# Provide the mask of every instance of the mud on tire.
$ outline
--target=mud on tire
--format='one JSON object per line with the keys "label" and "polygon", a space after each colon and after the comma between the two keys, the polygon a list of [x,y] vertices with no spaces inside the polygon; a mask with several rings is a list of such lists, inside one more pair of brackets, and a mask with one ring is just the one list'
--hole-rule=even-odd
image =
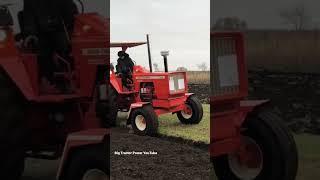
{"label": "mud on tire", "polygon": [[7,75],[3,70],[0,70],[0,129],[0,144],[1,154],[0,171],[2,179],[7,179],[18,180],[21,176],[24,169],[25,151],[26,133],[27,135],[26,123],[24,120],[24,110],[23,99],[19,91],[16,87],[10,80]]}
{"label": "mud on tire", "polygon": [[[262,168],[260,172],[256,177],[250,179],[259,180],[269,180],[273,179],[290,180],[294,180],[296,176],[297,172],[298,164],[298,155],[296,145],[293,137],[288,129],[282,122],[281,118],[274,113],[268,109],[263,108],[259,110],[255,113],[250,116],[246,121],[244,125],[245,130],[243,133],[243,135],[252,139],[257,143],[261,150],[263,155],[263,159]],[[213,160],[213,162],[216,174],[219,180],[239,180],[243,179],[236,175],[230,167],[229,160],[230,155],[226,155],[217,158]]]}
{"label": "mud on tire", "polygon": [[130,118],[130,122],[132,126],[133,130],[135,134],[144,136],[146,135],[153,136],[157,134],[158,132],[158,128],[159,124],[158,122],[158,118],[152,106],[150,105],[145,105],[141,108],[138,108],[133,110],[131,113]]}

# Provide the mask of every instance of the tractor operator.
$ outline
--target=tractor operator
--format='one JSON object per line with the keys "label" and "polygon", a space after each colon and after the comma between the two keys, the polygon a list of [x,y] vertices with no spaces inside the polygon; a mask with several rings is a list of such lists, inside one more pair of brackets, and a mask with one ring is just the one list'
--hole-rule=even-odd
{"label": "tractor operator", "polygon": [[117,74],[120,74],[122,79],[122,83],[126,88],[130,90],[131,86],[130,88],[129,84],[132,84],[133,80],[132,81],[132,76],[134,64],[133,61],[127,53],[123,51],[119,51],[118,54],[118,58],[116,68]]}
{"label": "tractor operator", "polygon": [[74,15],[78,13],[77,8],[73,0],[24,0],[23,20],[24,30],[27,37],[25,40],[25,44],[28,44],[38,39],[39,52],[38,57],[39,70],[41,79],[41,85],[47,85],[52,86],[55,84],[54,79],[54,72],[57,71],[57,67],[54,62],[53,57],[54,53],[56,53],[61,57],[65,59],[69,59],[69,54],[71,50],[70,44],[71,38],[71,33],[73,32],[74,20]]}

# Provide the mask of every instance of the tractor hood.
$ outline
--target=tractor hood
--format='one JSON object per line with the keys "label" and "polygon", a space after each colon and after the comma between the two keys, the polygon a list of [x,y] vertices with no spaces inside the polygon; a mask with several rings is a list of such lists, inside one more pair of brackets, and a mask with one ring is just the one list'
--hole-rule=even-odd
{"label": "tractor hood", "polygon": [[144,83],[149,83],[153,84],[157,98],[158,99],[162,100],[184,96],[188,89],[187,84],[186,72],[156,72],[152,73],[150,72],[146,72],[142,69],[138,69],[139,66],[137,66],[133,75],[133,78],[136,83],[135,89],[140,89],[140,85]]}

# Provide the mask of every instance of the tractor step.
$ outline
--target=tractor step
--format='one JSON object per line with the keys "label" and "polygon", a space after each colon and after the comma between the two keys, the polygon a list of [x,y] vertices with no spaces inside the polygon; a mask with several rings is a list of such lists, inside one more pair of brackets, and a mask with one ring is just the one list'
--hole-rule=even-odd
{"label": "tractor step", "polygon": [[70,99],[81,98],[79,97],[82,97],[77,94],[60,94],[56,95],[42,95],[38,97],[35,101],[38,102],[64,102],[65,100]]}
{"label": "tractor step", "polygon": [[26,157],[38,159],[54,160],[55,160],[59,158],[60,156],[60,154],[56,152],[45,151],[37,152],[29,151],[27,152],[26,153]]}

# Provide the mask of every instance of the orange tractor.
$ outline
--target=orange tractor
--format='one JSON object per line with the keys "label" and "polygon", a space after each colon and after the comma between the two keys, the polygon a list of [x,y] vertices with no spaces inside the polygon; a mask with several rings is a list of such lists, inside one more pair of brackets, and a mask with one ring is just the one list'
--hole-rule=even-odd
{"label": "orange tractor", "polygon": [[118,111],[129,112],[127,123],[131,125],[135,133],[141,135],[156,135],[158,131],[158,116],[160,115],[169,113],[176,114],[181,123],[186,124],[198,124],[202,119],[203,113],[203,109],[201,104],[197,97],[192,93],[188,93],[188,85],[186,72],[168,72],[168,65],[167,60],[168,52],[160,52],[164,59],[165,72],[153,72],[151,60],[149,38],[147,42],[137,43],[111,43],[111,47],[116,48],[122,48],[123,53],[129,48],[145,44],[148,44],[149,60],[150,71],[139,65],[134,65],[128,81],[127,87],[123,85],[122,74],[114,71],[114,68],[111,68],[110,79],[110,90],[109,99],[112,99],[114,103],[112,109],[111,118],[113,118],[111,124],[115,125],[116,115]]}
{"label": "orange tractor", "polygon": [[[38,49],[34,47],[18,46],[19,42],[24,41],[20,36],[13,33],[13,23],[11,14],[8,9],[7,5],[0,5],[0,105],[1,109],[0,118],[0,140],[2,156],[0,165],[1,179],[18,180],[24,171],[24,162],[26,157],[46,159],[61,159],[57,179],[76,180],[95,178],[100,179],[107,179],[109,175],[109,131],[103,127],[107,116],[100,116],[99,107],[104,106],[104,113],[108,113],[108,103],[106,87],[109,83],[109,20],[95,13],[80,13],[75,16],[75,25],[71,43],[72,51],[70,55],[70,59],[56,58],[57,63],[63,64],[63,70],[55,73],[56,82],[67,84],[72,90],[67,93],[61,93],[40,92],[39,71],[37,60]],[[22,34],[24,28],[20,27]]]}
{"label": "orange tractor", "polygon": [[212,160],[216,174],[219,180],[294,180],[296,176],[298,164],[297,149],[294,139],[290,132],[278,114],[274,112],[269,100],[246,100],[248,93],[248,88],[247,73],[245,61],[244,38],[241,33],[233,32],[213,32],[211,35],[211,82],[212,88],[211,111],[211,138],[210,151]]}

